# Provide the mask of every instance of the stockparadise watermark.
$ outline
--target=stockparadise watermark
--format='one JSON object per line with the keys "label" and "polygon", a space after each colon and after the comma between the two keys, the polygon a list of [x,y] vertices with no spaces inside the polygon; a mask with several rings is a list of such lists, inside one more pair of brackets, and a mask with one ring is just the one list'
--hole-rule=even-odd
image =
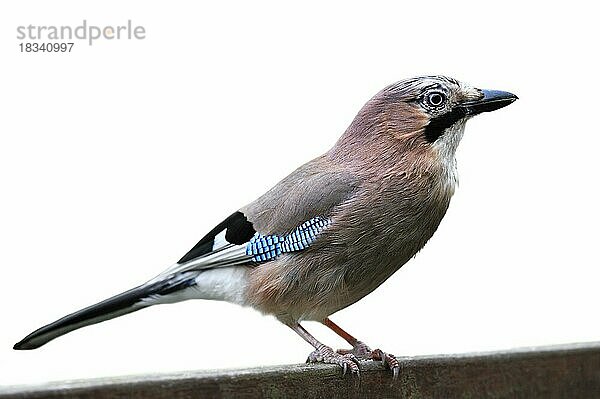
{"label": "stockparadise watermark", "polygon": [[[81,24],[76,26],[66,25],[57,26],[53,25],[21,25],[16,28],[17,33],[16,38],[21,41],[20,46],[23,52],[24,44],[30,45],[42,43],[52,48],[59,48],[63,45],[69,44],[71,49],[76,41],[84,41],[91,47],[96,41],[105,40],[111,41],[118,40],[144,40],[146,37],[146,30],[144,26],[138,25],[134,25],[130,19],[126,24],[118,25],[107,25],[101,26],[89,24],[85,18]],[[28,43],[31,41],[37,41],[34,43]]]}

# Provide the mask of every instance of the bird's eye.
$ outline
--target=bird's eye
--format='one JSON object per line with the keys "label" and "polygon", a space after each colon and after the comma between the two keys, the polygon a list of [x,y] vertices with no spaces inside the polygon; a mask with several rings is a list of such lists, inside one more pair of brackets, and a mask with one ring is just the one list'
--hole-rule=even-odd
{"label": "bird's eye", "polygon": [[446,98],[446,97],[443,93],[437,92],[433,92],[435,93],[430,93],[427,98],[427,102],[432,106],[437,107],[441,105],[445,102]]}

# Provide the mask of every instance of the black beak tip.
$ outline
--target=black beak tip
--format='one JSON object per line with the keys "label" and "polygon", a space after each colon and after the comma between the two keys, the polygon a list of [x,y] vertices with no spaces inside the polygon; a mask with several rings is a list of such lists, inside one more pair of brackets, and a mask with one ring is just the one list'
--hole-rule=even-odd
{"label": "black beak tip", "polygon": [[485,112],[490,112],[504,107],[516,101],[519,98],[514,94],[509,92],[496,90],[481,90],[483,96],[481,99],[464,104],[467,109],[469,114],[474,115]]}
{"label": "black beak tip", "polygon": [[519,98],[514,94],[509,92],[496,90],[481,90],[484,95],[483,99],[480,101],[508,101],[513,102]]}

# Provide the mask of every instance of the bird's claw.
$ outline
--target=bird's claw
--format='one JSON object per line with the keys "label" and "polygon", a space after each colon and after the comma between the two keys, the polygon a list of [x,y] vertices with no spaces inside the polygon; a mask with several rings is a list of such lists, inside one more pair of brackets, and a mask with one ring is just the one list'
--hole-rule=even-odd
{"label": "bird's claw", "polygon": [[382,361],[382,363],[392,371],[394,379],[398,378],[400,367],[399,363],[395,356],[391,354],[386,353],[379,349],[376,349],[371,352],[371,359],[377,361]]}
{"label": "bird's claw", "polygon": [[399,376],[400,366],[398,361],[394,355],[386,353],[379,349],[372,350],[364,343],[358,340],[352,350],[344,349],[340,349],[336,352],[344,356],[350,354],[361,360],[366,360],[381,361],[385,367],[389,368],[392,371],[394,380]]}
{"label": "bird's claw", "polygon": [[306,363],[317,363],[336,364],[342,367],[344,376],[349,370],[352,375],[360,375],[359,360],[355,355],[351,353],[341,354],[334,351],[328,346],[323,345],[316,349],[310,353],[307,359]]}

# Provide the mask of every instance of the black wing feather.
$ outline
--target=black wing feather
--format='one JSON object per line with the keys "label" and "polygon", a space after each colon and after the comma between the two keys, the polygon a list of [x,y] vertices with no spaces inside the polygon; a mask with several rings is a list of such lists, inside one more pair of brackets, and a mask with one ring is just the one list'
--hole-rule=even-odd
{"label": "black wing feather", "polygon": [[256,232],[251,223],[242,212],[237,211],[220,223],[207,234],[187,253],[176,263],[181,264],[189,261],[211,252],[213,248],[215,237],[226,229],[225,238],[230,244],[240,245],[249,241]]}

